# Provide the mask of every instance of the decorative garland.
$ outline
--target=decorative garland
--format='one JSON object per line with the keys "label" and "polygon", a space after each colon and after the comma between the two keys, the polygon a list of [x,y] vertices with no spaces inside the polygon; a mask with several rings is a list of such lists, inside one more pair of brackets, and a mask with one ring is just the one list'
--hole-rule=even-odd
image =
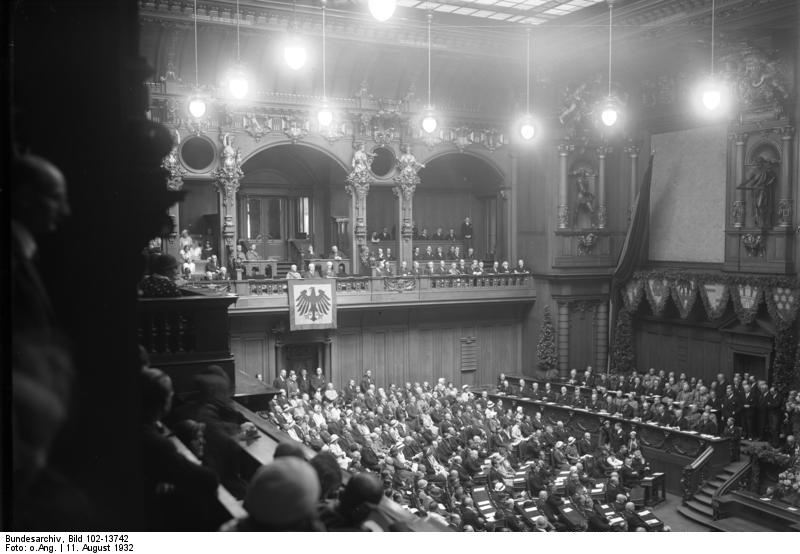
{"label": "decorative garland", "polygon": [[742,454],[746,455],[750,455],[751,459],[756,460],[759,462],[775,464],[777,466],[782,469],[789,467],[791,459],[790,455],[782,453],[778,450],[770,446],[763,445],[759,447],[751,446],[742,448]]}
{"label": "decorative garland", "polygon": [[783,393],[793,389],[799,377],[795,374],[794,369],[796,362],[796,351],[797,345],[796,330],[794,325],[778,330],[775,340],[775,357],[773,363],[773,377],[776,388]]}
{"label": "decorative garland", "polygon": [[[743,274],[732,275],[728,274],[696,272],[678,268],[669,268],[639,271],[634,273],[633,279],[648,283],[652,280],[666,280],[671,283],[683,283],[696,282],[709,319],[717,319],[723,314],[727,305],[727,298],[715,306],[711,305],[705,285],[716,285],[725,287],[723,295],[729,294],[733,301],[737,317],[745,324],[753,321],[762,301],[767,297],[767,305],[771,317],[779,327],[784,328],[794,322],[800,311],[800,279],[796,277]],[[741,293],[747,290],[756,290],[755,296],[752,300],[752,305],[748,308],[742,305]],[[651,306],[650,292],[645,286]],[[749,289],[738,290],[740,285]],[[770,309],[770,302],[774,303]]]}

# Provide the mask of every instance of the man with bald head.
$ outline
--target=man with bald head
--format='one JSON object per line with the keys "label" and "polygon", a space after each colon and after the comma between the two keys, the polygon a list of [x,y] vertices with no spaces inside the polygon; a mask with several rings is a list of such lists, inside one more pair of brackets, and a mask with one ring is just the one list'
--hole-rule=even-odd
{"label": "man with bald head", "polygon": [[11,224],[12,251],[11,262],[12,288],[11,295],[15,333],[28,331],[45,332],[55,321],[48,295],[41,281],[39,272],[34,262],[38,249],[37,240],[55,232],[62,221],[71,214],[67,193],[66,181],[60,170],[48,161],[37,156],[27,155],[14,160],[12,167]]}

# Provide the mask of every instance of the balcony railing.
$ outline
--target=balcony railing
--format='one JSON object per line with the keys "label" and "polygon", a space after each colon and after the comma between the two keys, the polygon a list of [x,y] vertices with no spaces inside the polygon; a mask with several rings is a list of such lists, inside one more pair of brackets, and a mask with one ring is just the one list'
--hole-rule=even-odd
{"label": "balcony railing", "polygon": [[[534,282],[530,274],[502,274],[498,275],[461,275],[370,277],[345,277],[336,279],[337,303],[340,307],[377,303],[443,303],[528,300],[535,300]],[[194,289],[201,289],[207,294],[238,295],[237,303],[231,307],[231,311],[265,309],[275,310],[288,309],[287,279],[258,279],[235,281],[194,281],[188,285]]]}

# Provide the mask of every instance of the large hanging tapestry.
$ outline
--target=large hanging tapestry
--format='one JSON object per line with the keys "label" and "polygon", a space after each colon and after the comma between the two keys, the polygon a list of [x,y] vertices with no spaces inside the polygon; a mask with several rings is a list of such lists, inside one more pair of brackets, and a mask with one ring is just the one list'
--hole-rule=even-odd
{"label": "large hanging tapestry", "polygon": [[288,286],[290,325],[290,330],[312,330],[337,328],[336,312],[335,279],[288,279]]}

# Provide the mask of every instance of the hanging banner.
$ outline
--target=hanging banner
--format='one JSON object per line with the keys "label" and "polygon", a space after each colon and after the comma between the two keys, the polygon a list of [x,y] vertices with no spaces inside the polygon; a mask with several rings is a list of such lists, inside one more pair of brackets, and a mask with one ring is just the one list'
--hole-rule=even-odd
{"label": "hanging banner", "polygon": [[703,283],[699,288],[700,295],[704,305],[707,315],[710,320],[715,320],[722,316],[726,311],[729,297],[729,286],[723,283]]}
{"label": "hanging banner", "polygon": [[658,316],[663,312],[666,302],[670,295],[668,279],[649,279],[647,282],[646,290],[648,301],[654,314]]}
{"label": "hanging banner", "polygon": [[642,280],[638,279],[633,279],[624,285],[623,296],[626,310],[633,312],[637,309],[644,292],[644,284]]}
{"label": "hanging banner", "polygon": [[678,308],[681,318],[686,320],[694,305],[696,300],[698,287],[695,279],[691,279],[687,281],[683,280],[679,281],[674,281],[671,286],[672,299]]}
{"label": "hanging banner", "polygon": [[288,288],[290,323],[291,331],[300,330],[332,329],[337,327],[336,312],[335,279],[287,279]]}
{"label": "hanging banner", "polygon": [[754,320],[763,297],[763,287],[747,284],[738,284],[733,287],[732,295],[737,316],[742,324],[749,324]]}
{"label": "hanging banner", "polygon": [[800,289],[795,289],[787,287],[776,286],[769,292],[765,296],[767,301],[767,305],[770,315],[779,327],[785,328],[791,325],[795,321],[800,303]]}

